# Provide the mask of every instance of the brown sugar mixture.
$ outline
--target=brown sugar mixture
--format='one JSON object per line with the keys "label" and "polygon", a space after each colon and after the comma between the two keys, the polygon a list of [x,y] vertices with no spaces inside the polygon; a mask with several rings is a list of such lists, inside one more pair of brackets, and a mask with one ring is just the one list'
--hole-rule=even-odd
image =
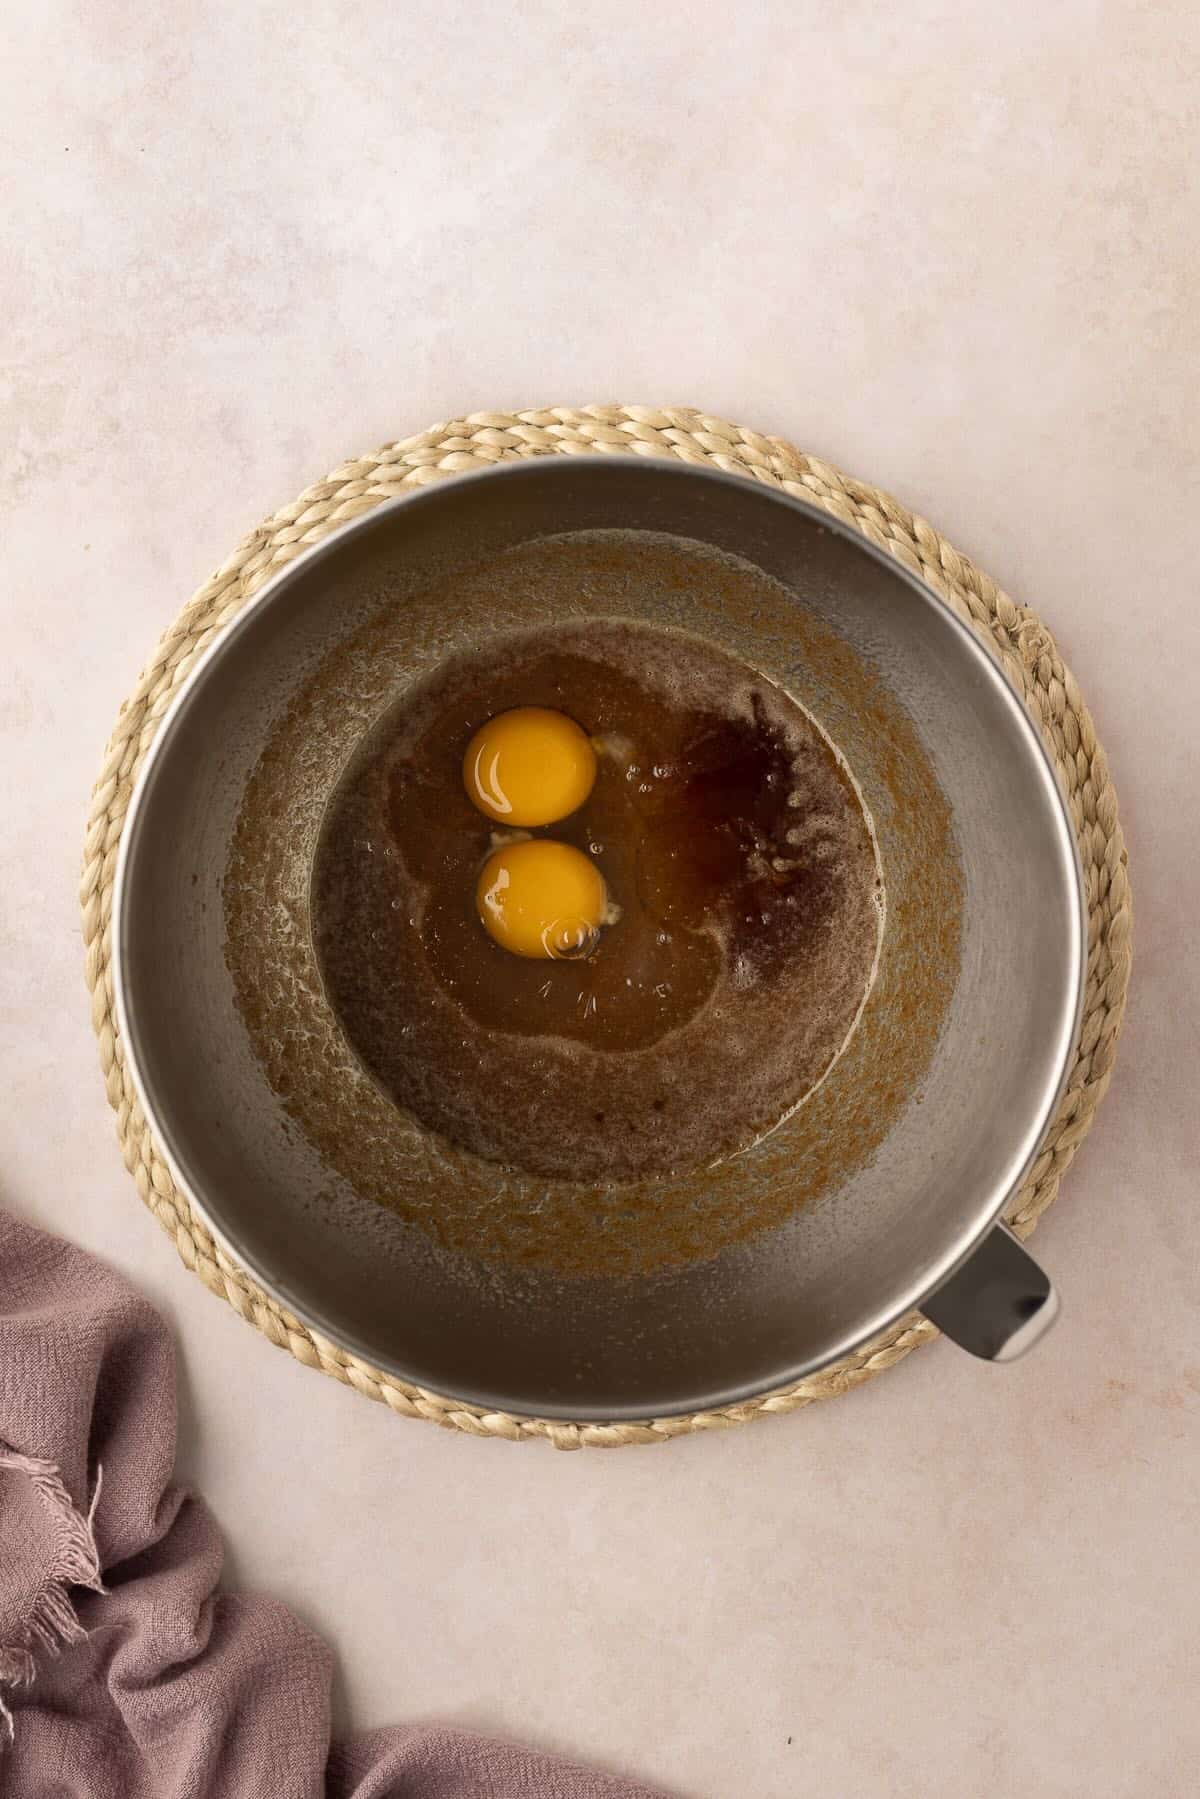
{"label": "brown sugar mixture", "polygon": [[[360,617],[279,714],[244,795],[222,883],[227,965],[248,1044],[291,1129],[310,1145],[325,1178],[319,1202],[355,1230],[374,1206],[395,1217],[454,1268],[525,1270],[570,1282],[664,1276],[732,1249],[738,1257],[855,1177],[921,1091],[959,975],[963,879],[948,806],[912,719],[878,672],[790,588],[753,565],[696,542],[652,533],[600,531],[545,538],[444,568],[386,570],[364,594],[357,570],[328,599]],[[870,996],[843,1052],[804,1103],[746,1151],[681,1173],[621,1181],[572,1167],[553,1180],[469,1153],[473,1117],[431,1057],[425,1065],[449,1133],[421,1122],[421,1064],[414,1054],[408,1104],[400,1107],[352,1047],[315,956],[313,869],[339,781],[361,769],[408,703],[424,705],[465,654],[537,628],[540,653],[581,653],[563,620],[625,620],[639,643],[668,642],[667,672],[685,643],[721,644],[718,714],[748,683],[793,719],[798,709],[748,669],[761,667],[832,734],[865,797],[887,884],[886,925]],[[524,1061],[542,1057],[579,1100],[548,1089],[545,1102],[576,1131],[602,1131],[598,1076],[620,1085],[643,1144],[653,1144],[702,1069],[721,1001],[716,991],[692,1020],[641,1052],[599,1052],[573,1039],[484,1030],[437,982],[421,944],[410,939],[410,973],[435,1009],[438,1042],[479,1092],[482,1062],[511,1091]],[[745,1046],[761,1055],[789,1008],[763,1003],[763,1026]],[[541,1096],[524,1080],[526,1135],[538,1128]],[[683,690],[634,667],[637,683],[667,699]],[[389,867],[400,859],[393,838],[364,832]],[[469,805],[453,766],[444,787],[447,806]],[[482,855],[490,826],[470,807],[470,827]],[[541,963],[542,977],[577,974],[579,965]],[[395,1006],[396,962],[387,960],[385,992]],[[586,1060],[586,1078],[575,1081],[570,1055]],[[405,913],[388,905],[384,932]],[[408,1022],[433,1028],[413,1004]],[[468,1057],[461,1040],[487,1050]],[[525,691],[504,698],[534,704]]]}
{"label": "brown sugar mixture", "polygon": [[[327,996],[351,1045],[378,1085],[424,1124],[476,1155],[542,1177],[620,1181],[693,1169],[753,1142],[795,1108],[828,1071],[852,1032],[872,982],[882,928],[883,890],[876,846],[856,785],[811,716],[779,687],[698,636],[625,620],[594,620],[512,634],[455,657],[401,695],[354,755],[326,810],[314,862],[310,901],[313,939]],[[533,833],[580,850],[602,873],[611,909],[590,954],[578,960],[532,960],[501,947],[481,926],[475,899],[480,868],[503,833],[470,802],[461,774],[465,746],[487,720],[518,707],[545,707],[576,720],[598,748],[596,783],[576,812]]]}

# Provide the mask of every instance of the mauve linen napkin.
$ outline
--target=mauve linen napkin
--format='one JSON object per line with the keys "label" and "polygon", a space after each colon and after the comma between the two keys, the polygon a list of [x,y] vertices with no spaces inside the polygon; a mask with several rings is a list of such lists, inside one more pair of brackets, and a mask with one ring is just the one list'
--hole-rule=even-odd
{"label": "mauve linen napkin", "polygon": [[0,1793],[7,1799],[302,1799],[310,1795],[366,1799],[651,1799],[650,1790],[511,1746],[447,1729],[410,1726],[381,1730],[330,1747],[331,1653],[281,1602],[216,1591],[223,1556],[217,1529],[202,1500],[172,1483],[177,1409],[173,1344],[161,1318],[127,1283],[83,1252],[0,1213]]}

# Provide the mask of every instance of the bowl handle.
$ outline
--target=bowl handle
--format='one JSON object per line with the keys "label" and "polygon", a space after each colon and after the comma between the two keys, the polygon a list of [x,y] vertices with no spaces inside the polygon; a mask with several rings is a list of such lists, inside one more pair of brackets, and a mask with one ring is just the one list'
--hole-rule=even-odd
{"label": "bowl handle", "polygon": [[956,1344],[979,1358],[999,1362],[1013,1361],[1036,1343],[1054,1322],[1059,1310],[1058,1294],[1051,1281],[1006,1225],[996,1224],[970,1257],[921,1307],[923,1314]]}

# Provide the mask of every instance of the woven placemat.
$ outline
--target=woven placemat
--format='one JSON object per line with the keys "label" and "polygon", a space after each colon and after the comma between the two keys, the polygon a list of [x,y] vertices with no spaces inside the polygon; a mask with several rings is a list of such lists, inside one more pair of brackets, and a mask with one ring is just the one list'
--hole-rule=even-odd
{"label": "woven placemat", "polygon": [[740,1404],[701,1413],[612,1425],[539,1420],[486,1411],[385,1375],[310,1330],[268,1295],[218,1246],[175,1185],[143,1114],[126,1068],[112,1000],[109,925],[121,830],[139,765],[169,703],[198,655],[272,573],[345,522],[383,502],[430,483],[507,460],[539,456],[617,453],[673,457],[764,482],[815,504],[857,530],[920,576],[977,632],[1023,695],[1058,770],[1079,843],[1088,900],[1087,978],[1082,1033],[1067,1087],[1038,1160],[1007,1214],[1018,1235],[1027,1236],[1053,1199],[1110,1081],[1130,971],[1131,911],[1127,864],[1114,791],[1089,712],[1046,627],[933,529],[886,494],[781,441],[684,407],[590,406],[508,414],[478,413],[439,425],[341,466],[246,537],[167,629],[119,716],[90,805],[81,892],[87,978],[104,1077],[124,1157],[141,1197],[172,1237],[185,1264],[277,1346],[398,1412],[484,1437],[547,1439],[560,1448],[661,1442],[685,1433],[724,1428],[764,1414],[786,1413],[859,1385],[938,1334],[915,1313],[849,1357],[782,1390]]}

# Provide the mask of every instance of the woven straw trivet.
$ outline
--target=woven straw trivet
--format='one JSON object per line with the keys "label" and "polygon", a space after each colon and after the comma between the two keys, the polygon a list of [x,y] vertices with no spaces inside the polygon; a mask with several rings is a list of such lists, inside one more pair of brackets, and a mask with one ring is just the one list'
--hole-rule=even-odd
{"label": "woven straw trivet", "polygon": [[435,481],[518,457],[615,453],[673,457],[760,481],[810,501],[857,530],[923,578],[988,645],[1025,699],[1057,768],[1071,810],[1085,874],[1089,916],[1086,996],[1080,1042],[1066,1091],[1040,1155],[1007,1215],[1019,1236],[1027,1236],[1051,1202],[1110,1082],[1130,971],[1131,910],[1126,858],[1114,792],[1088,709],[1047,628],[931,528],[884,493],[789,445],[690,409],[590,405],[510,414],[480,413],[445,423],[339,467],[248,536],[167,629],[119,715],[90,807],[81,894],[87,977],[100,1057],[124,1158],[143,1200],[173,1238],[183,1262],[277,1346],[398,1412],[484,1437],[549,1439],[558,1448],[654,1443],[694,1431],[721,1429],[764,1414],[787,1413],[865,1382],[938,1334],[915,1313],[851,1356],[782,1390],[733,1406],[702,1413],[612,1425],[539,1420],[486,1411],[396,1380],[319,1337],[269,1297],[214,1241],[170,1176],[128,1077],[113,1008],[109,942],[113,884],[122,825],[140,763],[169,703],[198,655],[270,575],[342,524],[380,503]]}

